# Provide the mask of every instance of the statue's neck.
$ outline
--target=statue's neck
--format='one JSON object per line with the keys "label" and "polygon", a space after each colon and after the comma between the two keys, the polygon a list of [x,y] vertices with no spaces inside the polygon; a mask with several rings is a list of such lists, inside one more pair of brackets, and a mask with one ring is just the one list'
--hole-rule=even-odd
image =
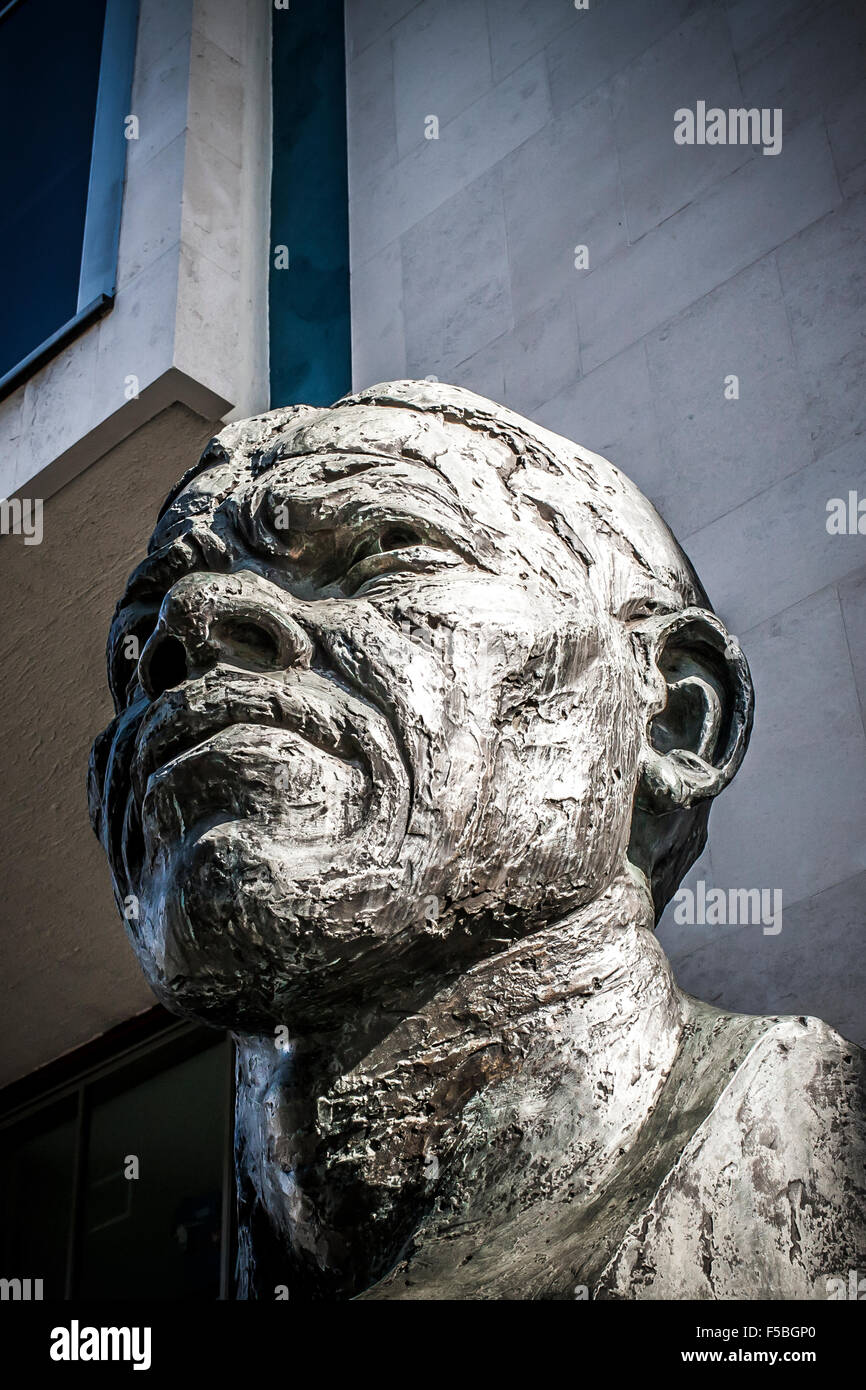
{"label": "statue's neck", "polygon": [[236,1143],[241,1202],[240,1233],[241,1293],[273,1298],[276,1285],[330,1297],[356,1293],[382,1276],[423,1228],[428,1236],[456,1221],[500,1224],[510,1206],[524,1204],[568,1169],[569,1201],[589,1200],[608,1179],[651,1108],[676,1054],[682,1032],[683,1008],[667,959],[652,932],[651,903],[628,872],[595,902],[474,966],[409,1017],[404,1017],[369,1047],[355,1036],[306,1039],[283,1051],[271,1038],[239,1038]]}

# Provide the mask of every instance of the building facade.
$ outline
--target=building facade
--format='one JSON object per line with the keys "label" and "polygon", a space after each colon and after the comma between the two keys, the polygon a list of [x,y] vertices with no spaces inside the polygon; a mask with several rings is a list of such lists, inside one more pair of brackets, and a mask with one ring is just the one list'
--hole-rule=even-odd
{"label": "building facade", "polygon": [[[208,1085],[222,1097],[209,1152],[223,1143],[225,1056],[160,1021],[117,919],[101,852],[88,826],[84,786],[89,743],[110,714],[102,654],[115,597],[143,549],[164,495],[223,422],[303,399],[320,404],[379,380],[431,376],[476,390],[607,456],[639,484],[670,524],[751,663],[757,694],[755,733],[741,774],[712,810],[709,845],[659,927],[682,984],[696,995],[736,1011],[819,1015],[855,1041],[866,1042],[866,797],[866,526],[863,381],[866,352],[866,17],[858,4],[771,0],[407,0],[100,0],[80,60],[81,226],[34,238],[74,170],[62,150],[73,97],[30,158],[40,161],[4,231],[8,274],[43,314],[0,330],[0,493],[8,505],[1,539],[3,860],[1,1080],[20,1142],[71,1174],[79,1215],[69,1228],[55,1288],[95,1290],[121,1249],[125,1208],[97,1156],[126,1090],[144,1084],[159,1114],[158,1078],[212,1053]],[[229,1288],[225,1172],[215,1157],[196,1212],[174,1213],[188,1256],[176,1290]],[[16,0],[0,10],[0,49],[12,72],[24,62],[37,23],[60,70],[65,52],[59,0]],[[79,247],[66,301],[49,274],[57,240]],[[223,1254],[222,1275],[200,1255],[200,1234]],[[54,1152],[35,1117],[51,1096]],[[39,500],[41,537],[23,525]],[[35,125],[18,98],[22,132]],[[728,112],[757,113],[738,126]]]}

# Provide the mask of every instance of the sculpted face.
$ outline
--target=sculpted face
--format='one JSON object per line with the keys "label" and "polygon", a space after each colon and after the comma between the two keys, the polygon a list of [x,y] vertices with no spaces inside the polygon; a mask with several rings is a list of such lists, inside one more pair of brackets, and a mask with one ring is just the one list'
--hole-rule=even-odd
{"label": "sculpted face", "polygon": [[[636,792],[647,773],[648,725],[665,704],[665,680],[647,657],[649,628],[702,598],[697,580],[650,506],[610,465],[465,392],[422,383],[401,383],[383,398],[380,387],[324,411],[299,406],[224,429],[163,512],[144,563],[132,575],[111,629],[109,662],[119,715],[94,746],[90,800],[136,951],[156,993],[168,1006],[250,1032],[282,1021],[307,1030],[335,1024],[349,1010],[395,1007],[544,921],[595,898],[624,862]],[[652,527],[655,563],[644,562],[628,537]],[[715,743],[731,739],[715,719]]]}

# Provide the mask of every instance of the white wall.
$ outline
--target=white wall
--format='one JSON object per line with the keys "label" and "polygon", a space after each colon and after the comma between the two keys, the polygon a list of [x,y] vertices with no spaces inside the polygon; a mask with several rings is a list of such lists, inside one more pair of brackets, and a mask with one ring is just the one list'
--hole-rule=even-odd
{"label": "white wall", "polygon": [[[142,0],[131,111],[140,118],[140,140],[129,143],[115,307],[0,405],[0,493],[46,498],[43,543],[31,546],[15,535],[0,537],[0,585],[5,601],[0,636],[0,718],[3,893],[0,897],[0,968],[3,1026],[0,1085],[14,1079],[154,1004],[118,919],[106,864],[88,823],[84,777],[92,738],[112,717],[103,652],[113,608],[128,574],[144,553],[159,505],[227,414],[242,416],[268,407],[267,313],[270,147],[270,7],[261,0]],[[126,375],[139,376],[140,400],[124,400]]]}
{"label": "white wall", "polygon": [[[736,1010],[818,1013],[858,1040],[866,1040],[866,735],[866,540],[826,533],[826,499],[865,489],[864,426],[866,167],[866,11],[861,5],[783,0],[592,0],[585,12],[564,0],[348,0],[350,169],[355,384],[430,373],[489,395],[613,459],[649,494],[689,551],[718,610],[740,638],[751,663],[757,691],[756,731],[742,772],[710,816],[710,848],[691,876],[722,887],[780,888],[784,929],[774,937],[755,927],[676,926],[668,915],[660,931],[686,989]],[[673,111],[702,99],[713,105],[783,108],[783,152],[770,158],[743,146],[682,147],[673,142]],[[722,382],[729,372],[740,376],[740,399],[725,401]],[[575,271],[573,247],[589,246],[589,270]],[[439,116],[439,140],[424,139],[424,118]]]}
{"label": "white wall", "polygon": [[[0,405],[0,493],[47,497],[120,440],[171,403],[179,400],[206,418],[242,416],[268,407],[267,300],[270,151],[270,9],[258,0],[141,0],[130,114],[138,116],[139,138],[128,142],[115,304],[110,314],[86,330]],[[127,378],[138,377],[139,399],[126,400]]]}

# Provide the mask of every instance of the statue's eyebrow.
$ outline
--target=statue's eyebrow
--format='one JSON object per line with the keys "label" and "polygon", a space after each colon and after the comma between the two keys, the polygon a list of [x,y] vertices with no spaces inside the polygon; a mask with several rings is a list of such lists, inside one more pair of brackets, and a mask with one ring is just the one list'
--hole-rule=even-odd
{"label": "statue's eyebrow", "polygon": [[[430,459],[404,452],[399,455],[350,452],[331,448],[318,451],[300,450],[295,454],[286,454],[272,463],[275,468],[296,458],[315,458],[318,452],[319,478],[304,482],[301,494],[295,496],[296,502],[317,503],[334,508],[335,517],[348,512],[355,503],[341,490],[354,480],[374,482],[368,475],[378,473],[382,483],[382,499],[396,497],[407,517],[416,510],[414,488],[419,488],[427,498],[451,516],[453,523],[458,524],[477,539],[478,522],[454,482]],[[266,470],[258,474],[258,479],[265,488],[279,493],[281,484],[287,484],[287,495],[291,496],[291,481],[276,475],[269,478]],[[394,471],[402,468],[419,470],[418,479],[407,486],[406,476],[395,476]],[[256,499],[248,496],[241,504],[241,510],[249,511]]]}
{"label": "statue's eyebrow", "polygon": [[[368,474],[378,463],[424,465],[424,480],[413,485],[424,495],[418,498],[413,489],[407,489],[405,478],[383,474],[383,487],[376,500],[381,507],[392,509],[408,522],[431,523],[429,507],[440,513],[433,516],[432,523],[468,561],[488,570],[493,553],[493,547],[484,527],[463,500],[458,490],[450,479],[428,461],[401,457],[366,461],[357,468],[346,469],[328,478],[319,494],[320,499],[326,503],[336,502],[330,519],[332,524],[348,519],[357,506],[357,499],[336,493],[336,497],[329,495],[330,485],[339,490],[339,485],[357,474]],[[434,486],[434,479],[444,483],[449,491]],[[364,510],[370,509],[370,502],[365,499]]]}
{"label": "statue's eyebrow", "polygon": [[185,472],[170,491],[163,502],[157,516],[157,525],[175,501],[195,479],[203,473],[229,461],[229,457],[225,449],[214,439],[209,444],[197,462]]}
{"label": "statue's eyebrow", "polygon": [[[385,472],[382,477],[381,499],[383,503],[398,502],[402,511],[419,514],[424,506],[436,505],[465,527],[472,527],[472,516],[453,484],[432,466],[428,466],[423,478],[413,482],[408,486],[404,477],[389,476]],[[347,496],[337,506],[337,512],[350,511],[354,500]],[[354,474],[353,470],[326,481],[338,485]],[[449,489],[448,493],[434,485],[434,479],[446,483]],[[330,501],[329,490],[323,490],[322,497],[324,501]],[[336,499],[341,496],[336,490]]]}
{"label": "statue's eyebrow", "polygon": [[423,467],[441,481],[449,491],[459,500],[459,490],[451,479],[444,473],[435,460],[427,457],[418,450],[404,448],[399,454],[387,454],[367,448],[363,444],[347,449],[342,449],[334,445],[312,450],[304,447],[288,448],[279,452],[275,451],[266,464],[253,471],[254,478],[267,478],[268,472],[284,463],[299,459],[319,457],[324,483],[339,482],[360,474],[368,473],[379,468],[392,468],[403,464]]}
{"label": "statue's eyebrow", "polygon": [[196,570],[220,568],[220,557],[225,553],[225,547],[215,534],[208,532],[206,539],[199,528],[176,537],[164,547],[147,556],[130,575],[117,611],[136,602],[158,602],[179,578]]}

